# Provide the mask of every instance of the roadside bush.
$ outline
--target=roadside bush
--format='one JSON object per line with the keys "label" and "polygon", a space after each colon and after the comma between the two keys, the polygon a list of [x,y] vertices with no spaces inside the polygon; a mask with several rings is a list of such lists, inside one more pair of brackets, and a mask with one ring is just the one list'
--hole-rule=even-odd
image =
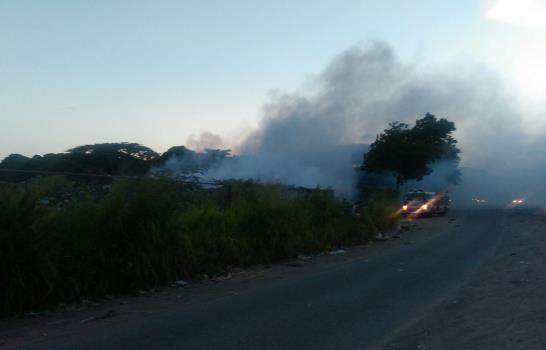
{"label": "roadside bush", "polygon": [[46,209],[39,205],[39,197],[35,189],[26,190],[18,186],[10,184],[3,184],[0,189],[0,279],[2,286],[0,293],[2,311],[20,310],[36,304],[40,297],[39,293],[47,293],[53,288],[50,276],[57,276],[57,270],[50,257],[52,253],[46,246],[52,243],[46,233],[40,230],[40,222],[47,213]]}
{"label": "roadside bush", "polygon": [[394,229],[395,228],[400,217],[397,211],[396,199],[389,193],[377,191],[370,195],[366,203],[359,211],[360,218],[367,229],[375,234],[380,232],[384,233]]}
{"label": "roadside bush", "polygon": [[[300,253],[326,250],[336,246],[363,243],[377,230],[385,230],[395,223],[388,200],[379,198],[362,210],[360,217],[352,214],[350,205],[338,200],[330,190],[307,190],[239,181],[226,182],[221,188],[204,190],[192,185],[159,180],[131,180],[115,181],[109,193],[101,196],[91,189],[70,189],[72,185],[62,179],[47,178],[23,184],[0,184],[0,277],[3,285],[0,291],[0,313],[5,315],[108,294],[124,294],[168,284],[179,278],[192,278],[199,274],[219,272],[229,266],[245,266],[293,257]],[[65,196],[67,191],[76,192],[75,196]],[[71,200],[55,201],[64,196]],[[43,197],[53,199],[44,203]]]}

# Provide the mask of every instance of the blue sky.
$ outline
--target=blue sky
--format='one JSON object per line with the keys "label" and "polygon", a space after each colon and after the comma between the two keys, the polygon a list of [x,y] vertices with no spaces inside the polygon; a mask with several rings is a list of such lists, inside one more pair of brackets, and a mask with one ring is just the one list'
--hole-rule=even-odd
{"label": "blue sky", "polygon": [[[230,1],[136,1],[0,0],[0,159],[12,152],[29,155],[63,151],[72,146],[97,142],[136,141],[161,151],[172,145],[184,144],[188,136],[205,131],[234,136],[255,126],[271,89],[297,90],[311,74],[320,72],[332,57],[351,46],[376,40],[391,44],[401,59],[437,66],[460,61],[478,61],[502,72],[509,79],[520,79],[518,87],[530,99],[540,97],[545,86],[529,66],[536,60],[546,59],[546,52],[541,49],[545,32],[541,25],[540,0],[497,0],[482,2],[475,0],[441,1],[370,0]],[[517,12],[520,3],[539,6],[539,10]],[[518,56],[518,48],[534,55]],[[546,78],[543,68],[539,73]]]}

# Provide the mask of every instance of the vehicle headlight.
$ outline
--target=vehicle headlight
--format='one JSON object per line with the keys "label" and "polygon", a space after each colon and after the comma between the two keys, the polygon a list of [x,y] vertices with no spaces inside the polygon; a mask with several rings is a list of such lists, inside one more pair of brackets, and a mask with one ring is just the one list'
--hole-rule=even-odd
{"label": "vehicle headlight", "polygon": [[424,204],[424,206],[423,204],[421,208],[424,210],[428,210],[429,207],[428,204]]}

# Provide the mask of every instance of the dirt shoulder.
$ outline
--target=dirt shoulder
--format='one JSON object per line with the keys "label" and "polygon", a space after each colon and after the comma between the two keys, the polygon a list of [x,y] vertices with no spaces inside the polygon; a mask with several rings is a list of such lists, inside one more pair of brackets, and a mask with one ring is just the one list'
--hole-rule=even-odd
{"label": "dirt shoulder", "polygon": [[494,350],[509,349],[542,350],[546,348],[546,217],[521,213],[507,213],[502,220],[502,239],[493,258],[488,262],[463,286],[446,299],[426,317],[402,332],[383,348],[387,349],[413,349],[426,350],[437,349]]}
{"label": "dirt shoulder", "polygon": [[151,317],[197,303],[202,303],[221,298],[227,298],[237,295],[243,295],[251,289],[269,285],[280,279],[298,278],[300,275],[318,273],[328,269],[335,269],[357,260],[368,259],[412,245],[421,243],[457,228],[464,222],[463,218],[448,218],[423,219],[414,221],[408,231],[403,230],[392,234],[400,237],[381,242],[373,242],[360,246],[350,247],[324,254],[302,256],[294,260],[280,262],[269,266],[257,266],[246,269],[234,269],[222,275],[199,281],[191,281],[185,286],[171,287],[153,291],[141,291],[137,295],[97,300],[87,300],[79,303],[8,319],[0,320],[0,349],[30,348],[66,337],[80,336],[84,337],[106,328],[115,327]]}

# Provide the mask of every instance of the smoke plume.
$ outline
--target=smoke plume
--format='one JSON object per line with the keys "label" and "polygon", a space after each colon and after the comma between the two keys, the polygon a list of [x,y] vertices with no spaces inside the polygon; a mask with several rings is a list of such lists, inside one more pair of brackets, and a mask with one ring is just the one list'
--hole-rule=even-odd
{"label": "smoke plume", "polygon": [[224,148],[225,144],[220,135],[215,134],[210,132],[202,132],[198,137],[194,135],[190,135],[187,139],[186,144],[189,148],[198,152],[203,152],[209,149],[217,149]]}
{"label": "smoke plume", "polygon": [[[354,196],[357,173],[353,166],[361,163],[366,147],[389,122],[399,121],[411,124],[427,112],[454,121],[457,127],[455,135],[462,151],[463,181],[457,190],[462,200],[476,195],[476,191],[482,191],[483,195],[503,201],[520,193],[543,192],[541,183],[545,164],[543,132],[533,139],[526,134],[523,122],[510,94],[494,73],[478,65],[456,65],[442,69],[433,69],[417,64],[402,63],[387,44],[377,43],[368,47],[353,47],[335,57],[322,72],[315,77],[309,86],[297,93],[277,93],[264,107],[259,128],[253,132],[237,147],[240,157],[210,169],[205,176],[218,179],[238,178],[280,182],[311,187],[317,186],[334,188],[342,197]],[[425,180],[440,188],[442,175],[440,169]],[[486,174],[492,180],[482,186],[476,185],[477,174]]]}

